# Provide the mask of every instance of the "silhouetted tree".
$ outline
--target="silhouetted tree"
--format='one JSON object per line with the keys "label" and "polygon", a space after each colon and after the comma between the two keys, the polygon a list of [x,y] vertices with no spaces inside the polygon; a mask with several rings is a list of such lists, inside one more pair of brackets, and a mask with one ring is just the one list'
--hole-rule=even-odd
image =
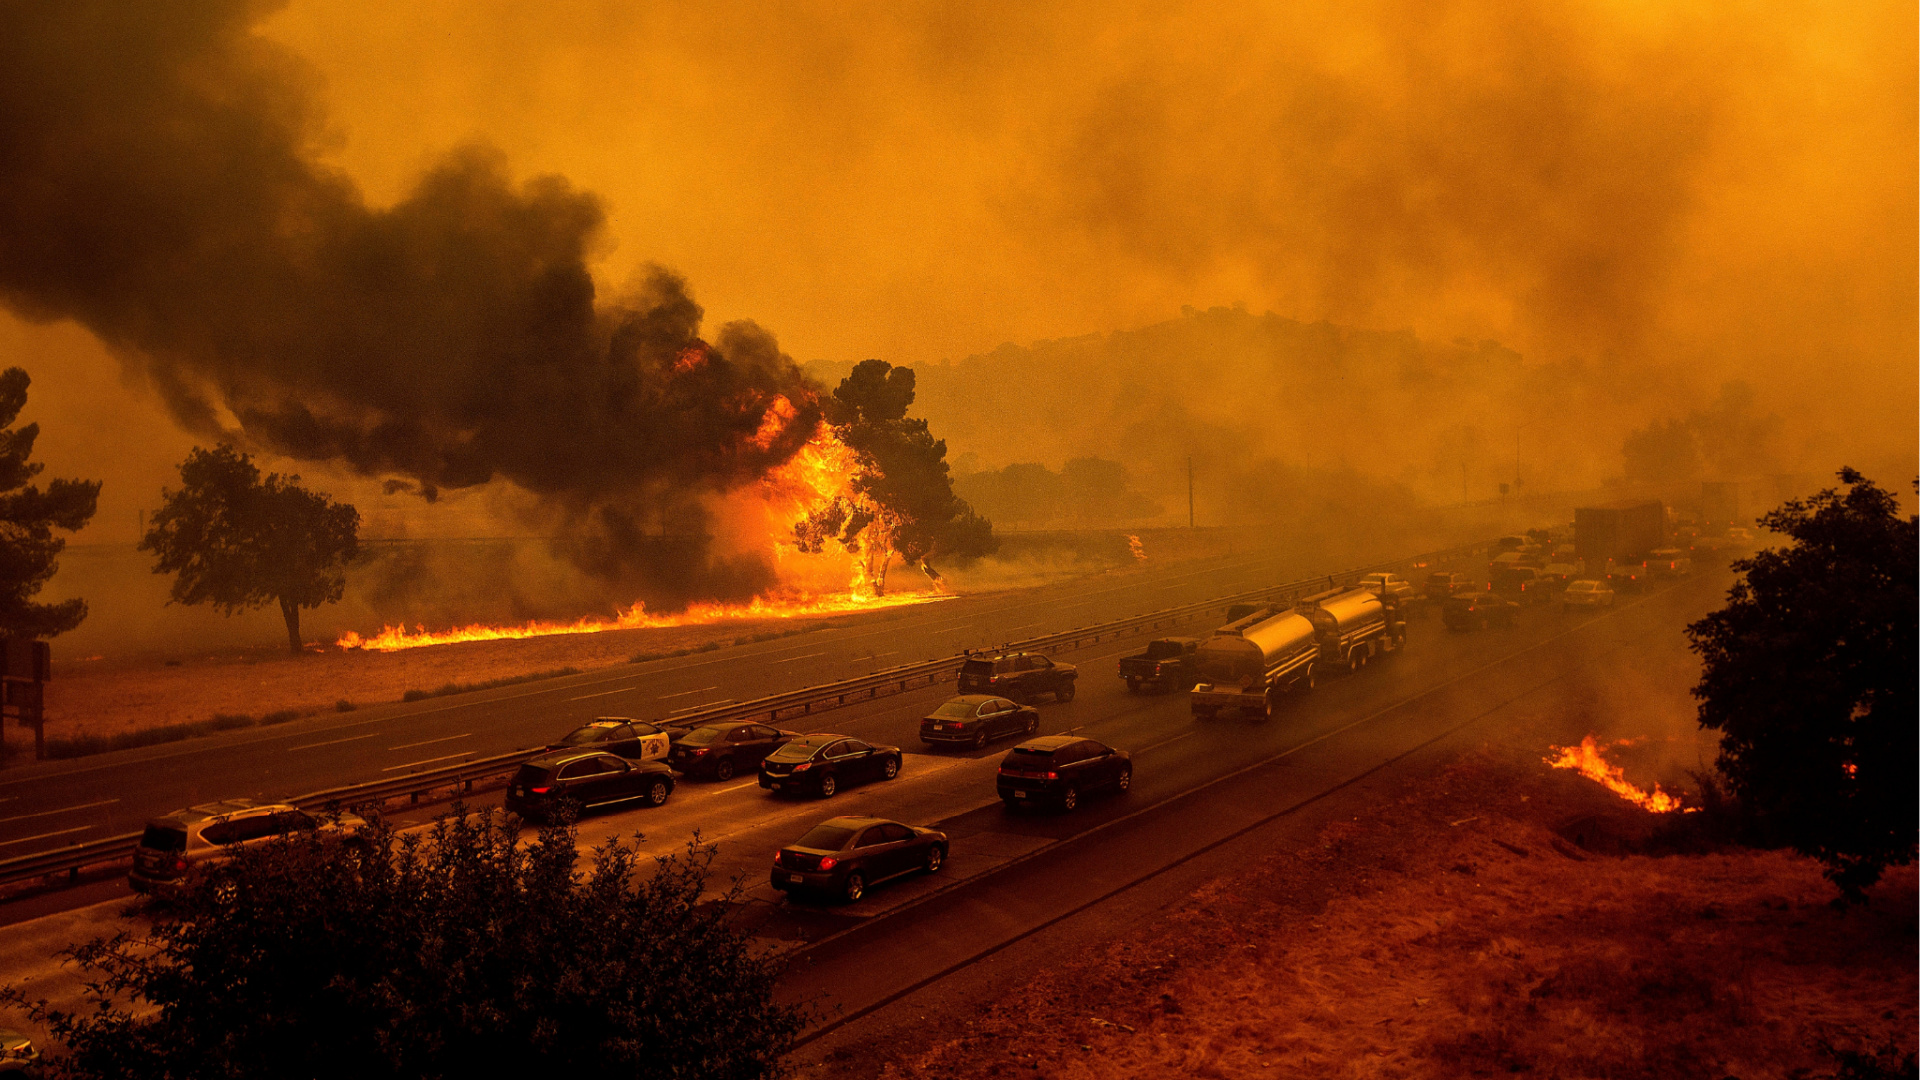
{"label": "silhouetted tree", "polygon": [[[424,833],[398,834],[378,819],[348,833],[300,832],[240,849],[163,910],[138,939],[125,933],[66,950],[88,981],[87,1003],[73,1012],[30,1006],[65,1049],[64,1074],[79,1078],[184,1077],[300,1077],[363,1080],[552,1076],[752,1080],[773,1075],[805,1018],[771,998],[779,966],[728,921],[731,906],[702,896],[713,849],[699,847],[645,867],[633,844],[616,838],[598,847],[584,872],[572,827],[546,828],[525,844],[517,824],[456,810]],[[24,994],[9,986],[0,999],[25,1006]]]}
{"label": "silhouetted tree", "polygon": [[933,439],[926,421],[905,416],[915,394],[913,370],[871,358],[860,363],[823,404],[823,415],[845,444],[860,456],[863,467],[852,483],[860,504],[829,506],[796,527],[796,540],[803,550],[818,551],[827,540],[836,540],[852,551],[867,551],[870,577],[877,588],[883,590],[888,556],[893,552],[931,572],[927,560],[937,553],[967,558],[991,553],[997,547],[989,523],[953,493],[944,441]]}
{"label": "silhouetted tree", "polygon": [[1920,830],[1914,763],[1920,755],[1920,701],[1916,701],[1916,520],[1899,516],[1897,500],[1850,468],[1841,470],[1845,494],[1829,488],[1805,500],[1790,501],[1758,519],[1761,525],[1794,541],[1733,564],[1743,576],[1731,589],[1727,606],[1688,627],[1687,634],[1704,664],[1696,689],[1701,726],[1722,732],[1719,768],[1763,833],[1825,863],[1827,876],[1852,900],[1892,865],[1913,861]]}
{"label": "silhouetted tree", "polygon": [[277,601],[285,621],[291,651],[301,652],[300,610],[338,601],[344,590],[346,564],[358,555],[356,510],[298,486],[299,476],[262,475],[249,456],[223,444],[210,451],[196,447],[180,467],[182,489],[162,491],[163,503],[138,547],[157,556],[154,572],[176,574],[170,600],[187,605],[210,603],[226,615]]}
{"label": "silhouetted tree", "polygon": [[77,627],[87,614],[86,603],[78,598],[47,605],[31,601],[58,570],[57,555],[64,549],[65,539],[52,536],[52,530],[78,531],[88,523],[96,511],[101,482],[58,479],[49,481],[45,490],[29,483],[45,466],[29,461],[40,429],[34,422],[14,430],[13,424],[26,402],[30,378],[24,370],[13,366],[0,373],[0,634],[28,637],[51,637]]}

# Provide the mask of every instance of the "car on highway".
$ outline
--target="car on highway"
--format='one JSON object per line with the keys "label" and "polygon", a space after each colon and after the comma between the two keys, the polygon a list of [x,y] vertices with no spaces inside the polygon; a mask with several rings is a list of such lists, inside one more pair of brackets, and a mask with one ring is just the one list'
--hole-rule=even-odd
{"label": "car on highway", "polygon": [[1357,587],[1392,597],[1403,604],[1410,603],[1419,597],[1411,583],[1393,573],[1379,572],[1364,575],[1357,581]]}
{"label": "car on highway", "polygon": [[1035,707],[1018,704],[1008,699],[990,695],[967,694],[949,699],[920,721],[919,736],[924,743],[965,745],[978,749],[984,747],[988,741],[1015,734],[1033,734],[1039,725],[1039,712]]}
{"label": "car on highway", "polygon": [[0,1075],[25,1077],[38,1074],[34,1066],[41,1060],[41,1055],[29,1036],[22,1032],[8,1027],[0,1027]]}
{"label": "car on highway", "polygon": [[1078,671],[1075,665],[1055,662],[1042,654],[1024,652],[972,657],[962,663],[957,686],[962,694],[979,693],[998,695],[1023,703],[1030,702],[1050,692],[1060,702],[1073,700]]}
{"label": "car on highway", "polygon": [[1615,592],[1638,591],[1646,584],[1648,576],[1644,563],[1624,560],[1609,560],[1604,579]]}
{"label": "car on highway", "polygon": [[599,750],[575,750],[547,752],[521,765],[510,781],[504,808],[529,820],[552,823],[576,820],[589,811],[616,806],[644,805],[657,807],[665,803],[675,788],[674,772],[661,762],[638,762]]}
{"label": "car on highway", "polygon": [[333,820],[286,803],[233,799],[202,804],[148,820],[135,850],[128,882],[135,892],[169,898],[185,893],[199,873],[235,850],[277,836],[322,830],[344,839],[363,820],[349,814]]}
{"label": "car on highway", "polygon": [[1426,598],[1434,605],[1443,604],[1449,597],[1464,591],[1477,591],[1481,586],[1475,579],[1465,573],[1435,572],[1427,576],[1423,588]]}
{"label": "car on highway", "polygon": [[904,761],[899,747],[872,744],[849,736],[826,733],[815,733],[794,738],[777,749],[759,764],[759,783],[762,788],[785,794],[812,794],[822,798],[831,797],[837,790],[854,784],[876,780],[893,780],[899,773]]}
{"label": "car on highway", "polygon": [[792,844],[782,846],[775,854],[770,881],[774,888],[786,893],[809,892],[833,896],[852,902],[860,900],[871,886],[915,872],[936,873],[945,862],[950,848],[947,834],[935,829],[910,826],[897,821],[867,817],[834,817],[815,825]]}
{"label": "car on highway", "polygon": [[1578,563],[1557,561],[1550,563],[1539,572],[1539,576],[1546,581],[1548,588],[1555,590],[1563,589],[1569,582],[1581,578],[1582,570]]}
{"label": "car on highway", "polygon": [[1049,803],[1068,811],[1075,809],[1083,793],[1109,788],[1124,792],[1131,788],[1132,768],[1130,754],[1094,740],[1070,735],[1057,735],[1031,739],[1012,749],[1002,759],[996,777],[996,790],[1007,807]]}
{"label": "car on highway", "polygon": [[547,750],[590,749],[606,751],[631,760],[666,760],[671,748],[671,734],[649,722],[620,717],[601,717],[574,730],[560,740],[547,746]]}
{"label": "car on highway", "polygon": [[667,763],[684,775],[725,781],[742,771],[755,769],[766,756],[800,734],[762,724],[742,721],[724,721],[697,725],[674,735]]}
{"label": "car on highway", "polygon": [[1119,658],[1116,671],[1131,693],[1138,693],[1144,688],[1167,691],[1188,689],[1198,680],[1196,661],[1200,639],[1192,637],[1169,637],[1153,640],[1139,653]]}
{"label": "car on highway", "polygon": [[1561,595],[1563,612],[1577,607],[1612,607],[1615,602],[1615,593],[1605,582],[1589,579],[1571,581]]}
{"label": "car on highway", "polygon": [[1692,568],[1691,560],[1685,552],[1677,549],[1658,549],[1649,553],[1645,566],[1650,575],[1656,578],[1678,578],[1690,575]]}
{"label": "car on highway", "polygon": [[1445,602],[1442,611],[1443,622],[1449,629],[1462,630],[1477,628],[1484,629],[1493,624],[1510,627],[1514,624],[1514,617],[1519,605],[1491,591],[1456,595]]}
{"label": "car on highway", "polygon": [[1490,577],[1489,589],[1507,599],[1523,605],[1545,602],[1551,599],[1551,582],[1541,576],[1540,571],[1532,567],[1520,566],[1510,566],[1494,570]]}

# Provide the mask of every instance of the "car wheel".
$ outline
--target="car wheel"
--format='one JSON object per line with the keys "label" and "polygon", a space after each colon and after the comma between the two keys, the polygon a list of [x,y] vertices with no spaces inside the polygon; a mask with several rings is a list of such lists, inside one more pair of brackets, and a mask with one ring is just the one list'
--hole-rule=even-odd
{"label": "car wheel", "polygon": [[713,774],[716,781],[724,782],[731,779],[735,774],[735,766],[731,758],[723,758],[714,764]]}
{"label": "car wheel", "polygon": [[1217,710],[1210,708],[1196,708],[1193,713],[1196,719],[1205,721],[1214,719],[1217,714]]}
{"label": "car wheel", "polygon": [[938,872],[943,864],[946,854],[944,849],[936,845],[929,849],[925,863],[925,871],[930,874]]}
{"label": "car wheel", "polygon": [[1001,800],[1007,812],[1011,813],[1016,812],[1021,804],[1019,800],[1008,796],[1002,796]]}
{"label": "car wheel", "polygon": [[662,779],[655,779],[648,788],[646,799],[649,805],[655,807],[663,805],[668,799],[670,792],[669,785]]}
{"label": "car wheel", "polygon": [[559,825],[570,824],[578,821],[584,808],[582,803],[578,800],[572,799],[562,799],[553,804],[553,808],[546,817],[548,824]]}
{"label": "car wheel", "polygon": [[1118,790],[1123,793],[1130,790],[1131,782],[1131,769],[1129,768],[1121,773],[1118,778],[1116,784]]}
{"label": "car wheel", "polygon": [[1062,702],[1068,702],[1074,699],[1076,689],[1076,685],[1074,681],[1070,681],[1055,691],[1057,701]]}
{"label": "car wheel", "polygon": [[970,745],[975,750],[983,749],[986,745],[988,740],[986,731],[983,729],[975,733]]}
{"label": "car wheel", "polygon": [[890,757],[884,761],[882,768],[882,775],[884,780],[893,780],[899,775],[901,768],[900,758]]}
{"label": "car wheel", "polygon": [[864,895],[864,879],[860,873],[855,872],[848,875],[843,890],[843,897],[848,902],[858,902]]}
{"label": "car wheel", "polygon": [[1304,679],[1304,688],[1311,691],[1317,687],[1317,665],[1313,664],[1309,664]]}
{"label": "car wheel", "polygon": [[822,799],[833,797],[837,789],[837,782],[831,774],[826,774],[819,779],[819,794]]}
{"label": "car wheel", "polygon": [[1038,722],[1038,718],[1037,713],[1028,715],[1024,728],[1024,734],[1031,736],[1037,732]]}
{"label": "car wheel", "polygon": [[1128,678],[1126,681],[1127,688],[1130,693],[1138,693],[1140,689],[1140,681],[1136,678]]}
{"label": "car wheel", "polygon": [[1076,808],[1078,803],[1078,798],[1076,789],[1069,787],[1062,794],[1060,799],[1062,810],[1070,812]]}

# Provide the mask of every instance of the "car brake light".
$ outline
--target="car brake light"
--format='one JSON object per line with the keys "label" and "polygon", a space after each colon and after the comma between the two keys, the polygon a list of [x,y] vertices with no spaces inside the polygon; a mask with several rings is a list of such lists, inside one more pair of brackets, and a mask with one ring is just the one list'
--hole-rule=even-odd
{"label": "car brake light", "polygon": [[777,849],[774,856],[774,864],[777,866],[781,864],[783,853],[783,849]]}
{"label": "car brake light", "polygon": [[821,858],[819,865],[819,869],[824,870],[830,870],[837,864],[838,860],[830,856],[826,856]]}
{"label": "car brake light", "polygon": [[1048,771],[1043,774],[1043,778],[1047,780],[1057,780],[1059,777],[1057,771]]}
{"label": "car brake light", "polygon": [[529,794],[545,795],[551,791],[551,787],[547,786],[529,788]]}
{"label": "car brake light", "polygon": [[697,757],[704,756],[709,752],[708,749],[700,748],[689,751],[690,756]]}
{"label": "car brake light", "polygon": [[187,870],[188,862],[183,858],[175,858],[172,869],[177,872],[181,872]]}
{"label": "car brake light", "polygon": [[811,768],[811,762],[806,762],[795,766],[792,771],[796,773],[798,772],[805,771]]}

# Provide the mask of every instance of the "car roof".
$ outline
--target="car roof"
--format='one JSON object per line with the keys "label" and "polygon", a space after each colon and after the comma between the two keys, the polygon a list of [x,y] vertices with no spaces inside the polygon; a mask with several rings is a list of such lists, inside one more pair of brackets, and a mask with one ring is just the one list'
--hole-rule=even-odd
{"label": "car roof", "polygon": [[167,823],[185,826],[250,810],[276,811],[296,808],[290,804],[277,802],[264,802],[242,798],[237,798],[200,804],[151,819],[151,823]]}
{"label": "car roof", "polygon": [[965,694],[949,698],[944,704],[962,703],[967,704],[978,704],[993,700],[1006,700],[1000,695],[978,694]]}
{"label": "car roof", "polygon": [[581,727],[612,727],[637,722],[634,718],[609,716],[597,718]]}
{"label": "car roof", "polygon": [[589,757],[614,756],[605,751],[591,748],[566,749],[547,751],[525,761],[522,765],[533,765],[543,767],[557,767],[575,760]]}
{"label": "car roof", "polygon": [[893,820],[867,816],[838,816],[818,822],[812,827],[816,827],[829,825],[853,829],[864,827],[869,825],[887,823],[898,823]]}

